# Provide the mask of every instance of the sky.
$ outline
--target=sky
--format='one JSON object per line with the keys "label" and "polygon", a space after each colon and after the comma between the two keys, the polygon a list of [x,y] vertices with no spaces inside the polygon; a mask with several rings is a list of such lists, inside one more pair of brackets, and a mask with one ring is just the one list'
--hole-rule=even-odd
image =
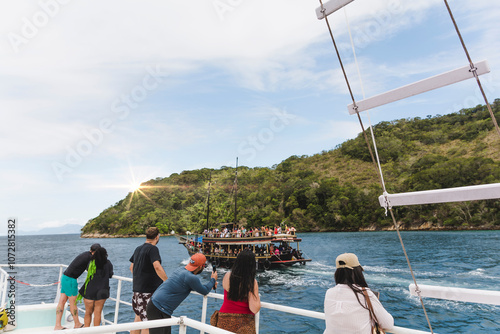
{"label": "sky", "polygon": [[[317,19],[315,11],[320,1],[306,0],[243,0],[141,1],[49,0],[27,1],[5,0],[0,2],[0,234],[5,234],[9,217],[18,218],[18,230],[29,231],[72,224],[82,225],[122,199],[141,182],[189,170],[235,166],[237,156],[240,166],[270,167],[293,155],[311,155],[328,150],[357,135],[361,130],[357,117],[348,114],[347,105],[352,103],[325,21]],[[442,0],[356,0],[328,17],[356,100],[361,100],[469,64]],[[500,96],[500,33],[500,2],[489,0],[449,0],[450,5],[473,61],[488,60],[491,72],[480,77],[490,103]],[[442,115],[484,103],[474,80],[468,80],[361,113],[364,125],[404,118]]]}

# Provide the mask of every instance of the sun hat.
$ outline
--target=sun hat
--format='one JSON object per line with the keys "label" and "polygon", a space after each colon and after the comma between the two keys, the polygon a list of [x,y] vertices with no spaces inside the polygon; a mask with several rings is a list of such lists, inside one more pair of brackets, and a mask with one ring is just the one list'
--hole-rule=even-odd
{"label": "sun hat", "polygon": [[336,259],[336,268],[345,268],[352,269],[355,267],[361,266],[359,262],[358,258],[355,254],[351,253],[346,253],[339,255]]}
{"label": "sun hat", "polygon": [[191,258],[189,262],[185,267],[188,271],[193,271],[196,269],[201,266],[204,266],[206,262],[206,256],[200,253],[195,253]]}

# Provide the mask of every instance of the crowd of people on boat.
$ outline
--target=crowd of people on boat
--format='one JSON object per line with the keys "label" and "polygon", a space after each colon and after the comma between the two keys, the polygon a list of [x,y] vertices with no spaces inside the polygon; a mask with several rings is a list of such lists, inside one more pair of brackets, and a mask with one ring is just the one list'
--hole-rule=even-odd
{"label": "crowd of people on boat", "polygon": [[[130,270],[133,276],[132,293],[132,308],[135,314],[135,322],[171,318],[175,310],[193,290],[205,296],[217,286],[217,271],[213,270],[209,281],[203,284],[197,275],[205,270],[207,258],[203,253],[196,253],[192,255],[188,264],[177,269],[168,277],[162,266],[160,253],[157,247],[160,237],[158,227],[149,227],[146,232],[146,242],[135,249],[130,259]],[[351,252],[338,255],[335,262],[336,268],[334,276],[336,285],[326,292],[324,302],[325,324],[326,328],[323,334],[352,333],[383,333],[382,329],[391,330],[394,325],[393,317],[385,310],[375,293],[369,289],[363,275],[363,270],[357,256]],[[107,250],[98,244],[93,244],[89,251],[83,252],[72,261],[61,278],[61,293],[56,312],[56,325],[54,330],[68,329],[60,325],[65,305],[69,299],[70,308],[74,323],[74,328],[91,327],[92,317],[94,326],[100,326],[102,309],[110,294],[109,280],[113,274],[113,266],[107,258]],[[211,325],[236,333],[245,334],[256,334],[255,314],[259,312],[261,305],[258,283],[256,279],[256,254],[248,248],[238,250],[230,271],[226,273],[222,281],[224,295],[222,307],[213,313],[210,320]],[[171,334],[171,326],[129,331],[132,334]],[[83,298],[85,306],[84,324],[79,319],[76,304],[78,298]],[[87,277],[83,286],[78,290],[77,278],[87,269]],[[274,249],[275,252],[290,251],[284,243]]]}
{"label": "crowd of people on boat", "polygon": [[[242,245],[216,245],[212,248],[207,244],[203,244],[193,239],[185,241],[186,247],[190,253],[202,253],[209,257],[220,256],[235,258],[245,247]],[[279,245],[270,244],[266,247],[265,245],[256,245],[252,250],[256,256],[274,256],[279,258],[289,255],[288,257],[295,260],[299,259],[303,259],[303,253],[292,247],[286,242],[280,242]]]}
{"label": "crowd of people on boat", "polygon": [[[291,255],[297,259],[302,258],[302,253],[293,248],[287,243],[282,242],[276,246],[272,244],[269,245],[269,247],[261,246],[255,246],[254,253],[258,256],[274,255],[277,256],[288,254],[293,254]],[[207,255],[214,255],[218,254],[223,255],[232,255],[236,257],[244,248],[239,245],[227,245],[215,246],[213,252],[210,250],[210,246],[206,245],[204,249],[203,248],[203,253]]]}
{"label": "crowd of people on boat", "polygon": [[204,229],[203,235],[207,237],[228,238],[253,237],[258,237],[278,235],[280,234],[295,235],[296,230],[294,226],[289,227],[286,225],[282,228],[281,226],[275,225],[274,228],[266,227],[267,226],[244,228],[246,227],[235,227],[231,229],[226,227],[220,230],[218,228],[210,229]]}

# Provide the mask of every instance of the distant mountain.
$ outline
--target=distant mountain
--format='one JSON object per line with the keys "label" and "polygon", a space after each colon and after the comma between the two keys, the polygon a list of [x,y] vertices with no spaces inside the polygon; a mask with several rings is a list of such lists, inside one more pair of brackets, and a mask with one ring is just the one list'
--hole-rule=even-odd
{"label": "distant mountain", "polygon": [[19,231],[19,235],[38,235],[59,234],[80,234],[83,227],[82,225],[74,224],[67,224],[59,227],[55,227],[45,228],[35,231],[25,231],[21,230]]}
{"label": "distant mountain", "polygon": [[[235,221],[248,228],[283,225],[293,226],[300,231],[353,231],[394,229],[393,221],[387,218],[377,199],[383,192],[377,172],[366,144],[364,134],[360,133],[357,137],[346,141],[334,149],[309,156],[292,156],[271,167],[238,167],[238,180],[235,184],[235,169],[225,166],[218,169],[206,168],[178,173],[143,182],[141,191],[132,193],[88,222],[82,229],[82,235],[133,236],[143,234],[147,227],[156,225],[162,233],[193,231],[202,232],[208,223],[210,228],[218,227],[220,223]],[[443,116],[407,118],[377,124],[373,128],[377,141],[377,149],[388,193],[400,193],[485,184],[500,182],[500,160],[499,139],[487,108],[480,105]],[[401,229],[500,229],[500,200],[488,200],[399,207],[393,209]],[[493,103],[494,116],[500,120],[500,98]],[[210,211],[207,206],[210,188]]]}

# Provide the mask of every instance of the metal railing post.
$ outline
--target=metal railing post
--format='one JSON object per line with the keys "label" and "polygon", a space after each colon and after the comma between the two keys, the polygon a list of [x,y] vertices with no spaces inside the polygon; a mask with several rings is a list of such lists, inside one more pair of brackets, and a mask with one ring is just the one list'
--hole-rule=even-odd
{"label": "metal railing post", "polygon": [[0,284],[1,302],[0,307],[4,307],[5,303],[6,305],[7,289],[7,285],[8,287],[7,280],[7,273],[2,269],[0,272]]}
{"label": "metal railing post", "polygon": [[187,332],[187,327],[184,323],[184,320],[185,316],[181,316],[179,320],[179,334],[186,334]]}
{"label": "metal railing post", "polygon": [[121,297],[121,288],[122,282],[119,278],[118,281],[117,292],[116,299],[118,299],[114,302],[116,303],[115,308],[114,324],[117,324],[118,322],[119,309]]}
{"label": "metal railing post", "polygon": [[63,265],[61,264],[60,266],[58,278],[58,282],[56,294],[55,303],[58,303],[60,298],[61,285],[61,281],[63,273]]}
{"label": "metal railing post", "polygon": [[[202,311],[201,321],[202,323],[206,323],[206,317],[208,301],[208,296],[204,295],[206,296],[203,296]],[[201,330],[200,334],[204,334],[203,330],[202,332]]]}
{"label": "metal railing post", "polygon": [[259,334],[260,316],[260,311],[255,314],[255,322],[256,334]]}

